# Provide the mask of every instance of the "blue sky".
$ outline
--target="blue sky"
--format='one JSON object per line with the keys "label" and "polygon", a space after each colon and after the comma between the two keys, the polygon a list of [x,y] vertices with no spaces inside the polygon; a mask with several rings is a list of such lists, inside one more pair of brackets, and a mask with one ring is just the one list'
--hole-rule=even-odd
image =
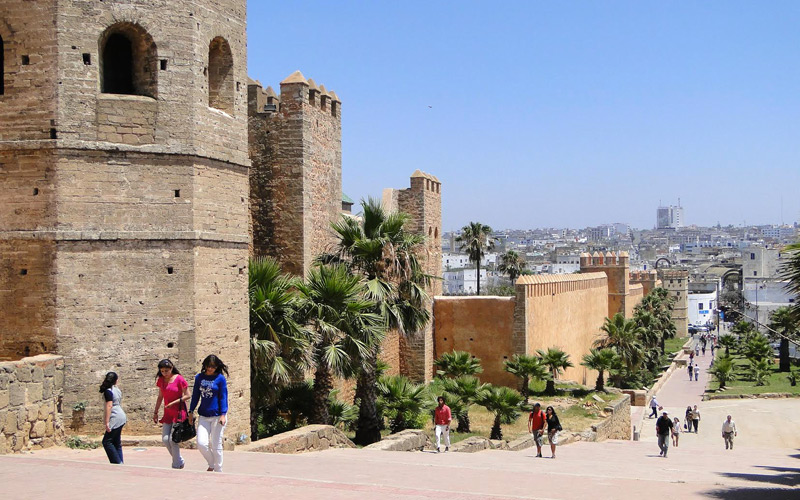
{"label": "blue sky", "polygon": [[654,226],[657,204],[682,204],[688,224],[768,224],[787,222],[800,218],[800,1],[611,2],[277,1],[250,0],[248,4],[248,66],[250,76],[276,88],[281,80],[297,69],[340,95],[343,115],[343,189],[354,199],[379,195],[384,187],[408,187],[409,176],[417,167],[442,179],[443,230],[453,230],[475,219],[496,228],[581,227],[622,221],[644,229]]}

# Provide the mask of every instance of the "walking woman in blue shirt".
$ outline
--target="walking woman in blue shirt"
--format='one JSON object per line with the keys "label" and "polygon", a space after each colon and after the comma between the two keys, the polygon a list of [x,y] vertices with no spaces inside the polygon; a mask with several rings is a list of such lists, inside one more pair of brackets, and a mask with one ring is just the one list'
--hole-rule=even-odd
{"label": "walking woman in blue shirt", "polygon": [[190,415],[193,415],[199,401],[197,433],[197,445],[199,450],[208,463],[207,471],[222,472],[223,460],[223,431],[227,422],[228,400],[227,382],[225,377],[228,373],[227,366],[215,355],[209,355],[202,361],[202,370],[195,377],[190,409]]}
{"label": "walking woman in blue shirt", "polygon": [[123,464],[123,452],[121,442],[121,434],[123,426],[126,424],[127,419],[126,415],[121,406],[122,393],[117,386],[118,376],[115,372],[108,372],[105,377],[100,387],[100,391],[103,395],[105,403],[104,419],[105,431],[102,441],[103,446],[111,464]]}

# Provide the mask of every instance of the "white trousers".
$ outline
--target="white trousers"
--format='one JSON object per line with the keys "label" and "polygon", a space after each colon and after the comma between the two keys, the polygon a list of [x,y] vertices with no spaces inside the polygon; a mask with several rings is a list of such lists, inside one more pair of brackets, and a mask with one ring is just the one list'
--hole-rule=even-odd
{"label": "white trousers", "polygon": [[162,426],[162,441],[172,457],[172,468],[182,468],[184,464],[184,460],[181,456],[180,447],[178,443],[173,442],[171,438],[172,424],[164,423]]}
{"label": "white trousers", "polygon": [[223,438],[224,426],[219,423],[220,416],[210,417],[198,416],[197,422],[196,435],[198,449],[206,460],[209,468],[213,468],[214,472],[222,472],[223,458]]}
{"label": "white trousers", "polygon": [[450,447],[449,426],[445,425],[438,425],[438,423],[435,427],[435,431],[437,451],[441,446],[441,438],[444,434],[445,445],[448,449]]}

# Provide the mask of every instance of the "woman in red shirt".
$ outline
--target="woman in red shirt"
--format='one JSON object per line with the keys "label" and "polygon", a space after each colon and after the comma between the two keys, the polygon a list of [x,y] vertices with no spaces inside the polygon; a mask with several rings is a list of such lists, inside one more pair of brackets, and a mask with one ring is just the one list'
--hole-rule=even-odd
{"label": "woman in red shirt", "polygon": [[[172,424],[184,420],[188,417],[185,404],[191,397],[188,388],[188,384],[171,361],[163,358],[158,364],[157,385],[159,392],[153,416],[153,422],[162,424],[162,441],[172,456],[172,468],[183,469],[185,462],[181,456],[179,444],[172,441],[171,436]],[[163,401],[164,411],[161,420],[158,419],[159,411]]]}

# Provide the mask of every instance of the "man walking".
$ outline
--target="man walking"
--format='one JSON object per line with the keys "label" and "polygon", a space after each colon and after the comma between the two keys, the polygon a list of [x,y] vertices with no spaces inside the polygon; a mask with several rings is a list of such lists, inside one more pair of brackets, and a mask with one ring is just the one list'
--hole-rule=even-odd
{"label": "man walking", "polygon": [[657,413],[659,405],[657,401],[655,396],[653,396],[650,402],[651,412],[651,413],[648,418],[653,418],[658,416]]}
{"label": "man walking", "polygon": [[691,361],[690,362],[688,365],[688,369],[689,381],[692,381],[693,371],[693,365]]}
{"label": "man walking", "polygon": [[699,364],[695,364],[694,367],[694,371],[695,381],[698,381],[699,377],[700,367],[699,369]]}
{"label": "man walking", "polygon": [[731,415],[728,415],[722,426],[722,436],[725,442],[725,449],[733,449],[733,443],[734,437],[738,435],[737,432],[735,423],[732,419]]}
{"label": "man walking", "polygon": [[530,414],[528,422],[528,430],[533,436],[537,449],[537,453],[536,457],[542,458],[543,432],[546,417],[544,413],[541,409],[541,405],[538,402],[534,404],[533,410]]}
{"label": "man walking", "polygon": [[452,419],[451,410],[445,403],[444,396],[439,396],[437,399],[438,405],[434,411],[434,418],[437,453],[441,451],[441,440],[442,434],[444,434],[445,446],[445,452],[449,451],[450,442],[449,435],[449,429]]}
{"label": "man walking", "polygon": [[692,425],[693,423],[694,432],[696,433],[698,432],[698,428],[701,417],[700,413],[698,409],[697,405],[694,405],[692,412]]}
{"label": "man walking", "polygon": [[666,458],[669,445],[670,434],[674,424],[668,415],[668,412],[664,411],[661,417],[656,421],[656,429],[660,451],[660,456]]}

